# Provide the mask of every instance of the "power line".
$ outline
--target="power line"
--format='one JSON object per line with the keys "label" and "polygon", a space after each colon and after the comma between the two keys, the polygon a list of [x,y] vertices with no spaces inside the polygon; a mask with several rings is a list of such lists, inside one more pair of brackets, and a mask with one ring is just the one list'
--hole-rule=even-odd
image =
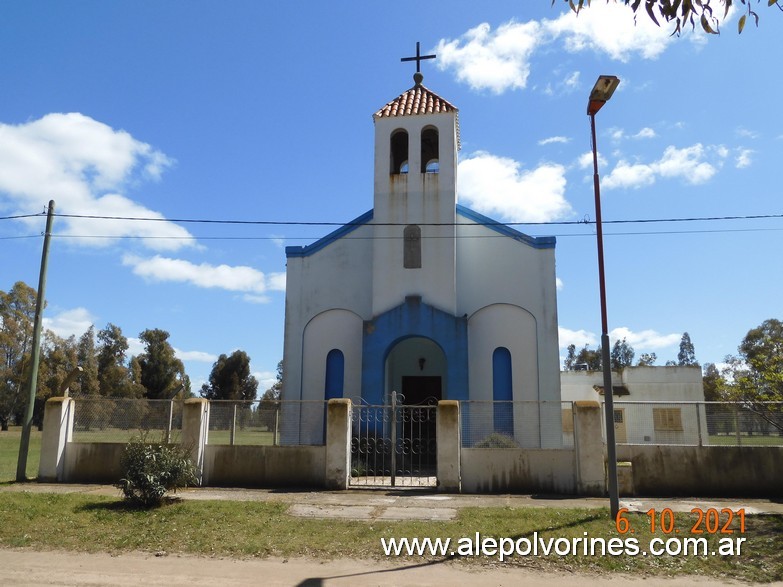
{"label": "power line", "polygon": [[[302,241],[311,242],[319,240],[323,235],[309,237],[301,236],[294,237],[282,236],[166,236],[132,235],[81,235],[52,233],[52,238],[69,239],[90,239],[113,240],[129,239],[134,240],[191,240],[206,241],[211,240],[234,241]],[[752,232],[781,232],[783,228],[725,228],[723,229],[686,230],[620,232],[608,232],[604,236],[635,236],[658,235],[739,233]],[[422,235],[421,239],[478,239],[509,238],[508,236],[499,234],[489,235]],[[357,236],[345,235],[341,240],[403,240],[404,236]],[[540,236],[561,238],[580,237],[593,237],[593,233],[555,233]],[[40,238],[42,234],[0,237],[0,240],[10,240]]]}
{"label": "power line", "polygon": [[[108,220],[184,223],[277,226],[361,226],[369,223],[365,221],[353,222],[304,221],[273,221],[259,220],[162,218],[66,214],[56,214],[57,217],[67,218]],[[669,222],[727,221],[744,220],[773,219],[783,219],[783,214],[760,214],[756,215],[746,215],[645,219],[605,220],[602,224],[664,223]],[[538,226],[596,224],[593,220],[586,217],[581,220],[570,221],[510,222],[489,221],[485,222],[475,222],[417,223],[421,226]],[[371,222],[375,226],[403,226],[407,223],[387,223]],[[25,217],[41,215],[37,214]]]}

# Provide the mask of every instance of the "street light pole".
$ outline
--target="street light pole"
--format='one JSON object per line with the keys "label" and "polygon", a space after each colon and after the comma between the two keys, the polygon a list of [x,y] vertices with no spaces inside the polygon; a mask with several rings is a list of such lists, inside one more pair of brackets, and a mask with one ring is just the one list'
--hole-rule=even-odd
{"label": "street light pole", "polygon": [[595,123],[595,115],[610,98],[620,81],[616,76],[600,76],[591,93],[587,111],[591,124],[591,135],[594,175],[594,192],[595,202],[599,283],[602,328],[601,339],[605,418],[607,453],[607,468],[611,518],[616,519],[619,509],[619,501],[613,397],[608,329],[602,223]]}

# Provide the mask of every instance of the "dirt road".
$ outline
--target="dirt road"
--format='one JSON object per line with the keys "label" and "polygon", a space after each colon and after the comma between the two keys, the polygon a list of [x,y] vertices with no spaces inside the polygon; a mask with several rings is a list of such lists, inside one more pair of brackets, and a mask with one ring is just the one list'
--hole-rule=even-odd
{"label": "dirt road", "polygon": [[[400,565],[370,561],[341,560],[325,562],[307,559],[260,559],[244,560],[183,556],[159,556],[140,554],[113,555],[0,549],[0,584],[19,586],[43,586],[96,587],[101,586],[192,587],[217,585],[221,587],[248,586],[293,587],[442,586],[454,587],[468,584],[472,587],[518,586],[595,587],[634,585],[677,587],[720,585],[714,578],[678,577],[673,579],[634,577],[618,575],[550,574],[517,568],[485,567],[470,569],[450,562]],[[767,584],[782,587],[783,583]],[[738,585],[732,581],[725,585]]]}

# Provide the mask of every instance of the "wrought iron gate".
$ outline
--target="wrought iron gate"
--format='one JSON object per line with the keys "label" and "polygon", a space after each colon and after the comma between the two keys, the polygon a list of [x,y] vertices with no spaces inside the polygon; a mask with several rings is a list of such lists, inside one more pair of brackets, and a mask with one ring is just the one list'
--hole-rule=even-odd
{"label": "wrought iron gate", "polygon": [[436,417],[437,407],[435,401],[422,405],[404,405],[402,394],[391,392],[391,405],[354,405],[352,409],[351,472],[349,484],[353,486],[397,487],[435,487],[437,483]]}

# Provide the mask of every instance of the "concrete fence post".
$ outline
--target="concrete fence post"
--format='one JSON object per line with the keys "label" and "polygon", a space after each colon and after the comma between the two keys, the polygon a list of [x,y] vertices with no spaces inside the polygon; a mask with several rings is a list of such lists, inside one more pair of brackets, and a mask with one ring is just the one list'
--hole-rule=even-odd
{"label": "concrete fence post", "polygon": [[38,476],[38,482],[46,482],[65,481],[65,453],[67,443],[71,442],[73,437],[74,413],[74,401],[68,397],[53,397],[46,401],[45,408],[43,430]]}
{"label": "concrete fence post", "polygon": [[461,449],[460,404],[455,400],[442,400],[438,402],[436,422],[437,468],[438,491],[456,493],[461,492],[461,465],[460,461]]}
{"label": "concrete fence post", "polygon": [[604,444],[602,436],[602,413],[600,403],[593,401],[575,401],[574,406],[574,435],[577,475],[577,490],[580,495],[602,496],[606,494],[607,486],[604,451]]}
{"label": "concrete fence post", "polygon": [[343,490],[348,488],[350,472],[351,446],[351,400],[346,398],[333,398],[327,402],[326,433],[325,488],[335,490]]}
{"label": "concrete fence post", "polygon": [[192,398],[185,400],[183,406],[181,445],[191,450],[191,459],[196,466],[199,483],[203,485],[206,481],[204,467],[204,453],[208,438],[209,406],[208,400],[201,398]]}

